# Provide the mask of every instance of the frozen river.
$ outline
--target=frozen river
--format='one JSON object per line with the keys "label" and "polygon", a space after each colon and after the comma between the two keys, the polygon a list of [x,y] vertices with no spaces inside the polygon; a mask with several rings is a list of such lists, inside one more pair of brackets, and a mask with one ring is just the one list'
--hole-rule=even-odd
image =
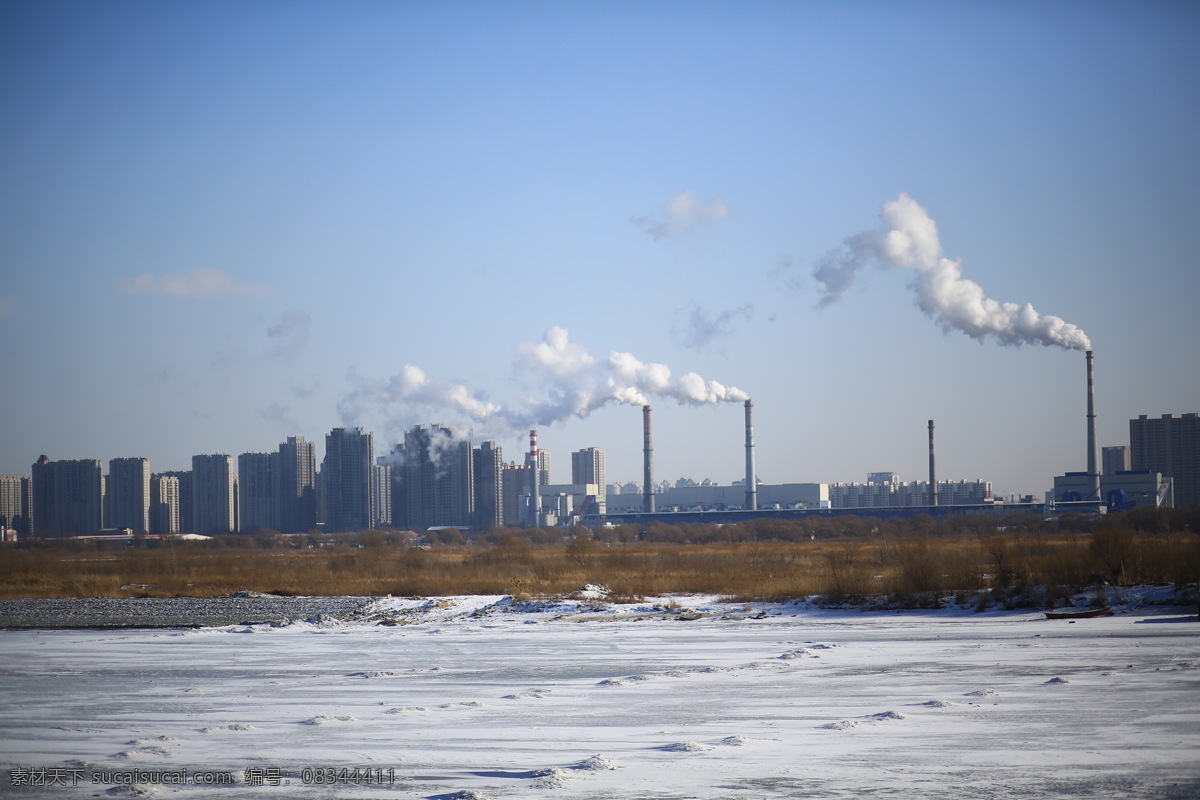
{"label": "frozen river", "polygon": [[1200,622],[1179,612],[1143,610],[1075,622],[1048,620],[1035,613],[906,612],[899,614],[819,611],[789,606],[724,606],[699,599],[676,599],[683,608],[587,608],[565,603],[530,609],[496,597],[377,601],[374,617],[353,622],[197,629],[0,630],[0,794],[17,797],[143,796],[181,798],[706,798],[923,798],[1200,797]]}

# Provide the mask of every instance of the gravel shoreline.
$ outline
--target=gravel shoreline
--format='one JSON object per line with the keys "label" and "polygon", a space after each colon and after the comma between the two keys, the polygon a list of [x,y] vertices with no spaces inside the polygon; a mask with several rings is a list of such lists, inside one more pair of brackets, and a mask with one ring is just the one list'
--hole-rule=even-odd
{"label": "gravel shoreline", "polygon": [[310,597],[240,596],[214,598],[132,598],[0,599],[0,628],[148,628],[211,627],[244,624],[281,624],[318,617],[344,618],[373,601],[368,597]]}

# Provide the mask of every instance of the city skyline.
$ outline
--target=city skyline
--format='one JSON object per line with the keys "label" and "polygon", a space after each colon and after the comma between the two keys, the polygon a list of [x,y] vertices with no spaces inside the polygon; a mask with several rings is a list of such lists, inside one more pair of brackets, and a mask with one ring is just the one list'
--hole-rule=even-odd
{"label": "city skyline", "polygon": [[505,461],[521,460],[531,426],[548,452],[604,449],[610,482],[641,480],[641,401],[654,406],[656,476],[732,483],[743,476],[742,398],[755,401],[756,472],[766,483],[859,481],[875,470],[925,478],[927,419],[937,421],[939,477],[991,480],[997,495],[1044,493],[1058,474],[1085,469],[1084,341],[1095,350],[1098,447],[1129,444],[1129,420],[1200,410],[1200,378],[1194,366],[1200,280],[1189,230],[1200,213],[1200,103],[1196,103],[1200,9],[1188,4],[830,4],[467,6],[297,4],[289,7],[133,2],[112,6],[15,2],[0,9],[4,173],[0,197],[0,328],[6,389],[0,474],[26,475],[42,453],[52,460],[147,458],[154,473],[189,469],[195,454],[269,452],[291,435],[319,444],[330,429],[364,427],[384,454],[415,424],[447,425],[504,448]]}

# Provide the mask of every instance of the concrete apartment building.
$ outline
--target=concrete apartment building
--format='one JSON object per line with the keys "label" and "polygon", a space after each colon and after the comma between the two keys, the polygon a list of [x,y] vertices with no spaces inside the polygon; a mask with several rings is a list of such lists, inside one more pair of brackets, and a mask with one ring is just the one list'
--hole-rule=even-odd
{"label": "concrete apartment building", "polygon": [[1178,418],[1169,413],[1153,419],[1144,414],[1130,421],[1130,436],[1131,466],[1133,470],[1146,470],[1172,479],[1175,507],[1200,507],[1200,414],[1187,412]]}
{"label": "concrete apartment building", "polygon": [[33,531],[36,537],[65,537],[94,534],[103,528],[103,479],[101,461],[93,459],[51,461],[43,454],[32,466]]}
{"label": "concrete apartment building", "polygon": [[192,502],[192,532],[205,535],[217,533],[229,533],[237,530],[236,507],[236,480],[232,456],[223,454],[205,454],[193,456],[191,476]]}
{"label": "concrete apartment building", "polygon": [[112,529],[128,529],[135,534],[145,534],[150,532],[151,480],[149,461],[144,457],[118,458],[109,460],[109,471],[105,485],[105,506],[106,510],[105,527]]}

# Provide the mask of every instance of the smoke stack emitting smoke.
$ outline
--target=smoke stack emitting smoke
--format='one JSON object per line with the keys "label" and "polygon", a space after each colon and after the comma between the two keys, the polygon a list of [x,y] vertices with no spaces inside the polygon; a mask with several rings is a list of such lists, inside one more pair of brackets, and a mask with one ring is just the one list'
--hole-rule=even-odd
{"label": "smoke stack emitting smoke", "polygon": [[651,406],[645,404],[642,409],[643,413],[644,450],[643,510],[648,513],[653,513],[655,509],[655,502],[653,481],[652,458],[653,450],[651,428]]}
{"label": "smoke stack emitting smoke", "polygon": [[529,434],[530,445],[529,460],[531,473],[530,516],[531,525],[538,526],[540,522],[540,464],[538,450],[536,429],[530,429]]}
{"label": "smoke stack emitting smoke", "polygon": [[1088,489],[1089,493],[1088,500],[1100,500],[1099,476],[1096,457],[1096,420],[1094,400],[1093,354],[1089,348],[1086,352],[1087,393],[1087,448],[1086,459],[1089,484]]}
{"label": "smoke stack emitting smoke", "polygon": [[863,233],[846,239],[839,248],[826,254],[817,264],[814,275],[823,295],[817,305],[820,309],[838,301],[854,281],[859,270],[871,259],[887,266],[910,268],[915,271],[911,286],[922,311],[946,330],[958,330],[980,340],[990,337],[1005,345],[1037,344],[1081,351],[1091,350],[1090,340],[1080,328],[1055,316],[1039,314],[1030,304],[1002,303],[987,297],[979,284],[962,277],[961,261],[947,258],[943,254],[935,222],[920,205],[904,192],[895,199],[884,203],[880,215],[888,230]]}
{"label": "smoke stack emitting smoke", "polygon": [[928,423],[929,455],[929,504],[932,506],[938,506],[938,498],[935,463],[935,453],[934,420],[930,419]]}
{"label": "smoke stack emitting smoke", "polygon": [[753,415],[753,404],[751,399],[744,400],[746,439],[745,443],[746,453],[746,498],[745,509],[750,510],[757,510],[757,484],[754,455]]}

